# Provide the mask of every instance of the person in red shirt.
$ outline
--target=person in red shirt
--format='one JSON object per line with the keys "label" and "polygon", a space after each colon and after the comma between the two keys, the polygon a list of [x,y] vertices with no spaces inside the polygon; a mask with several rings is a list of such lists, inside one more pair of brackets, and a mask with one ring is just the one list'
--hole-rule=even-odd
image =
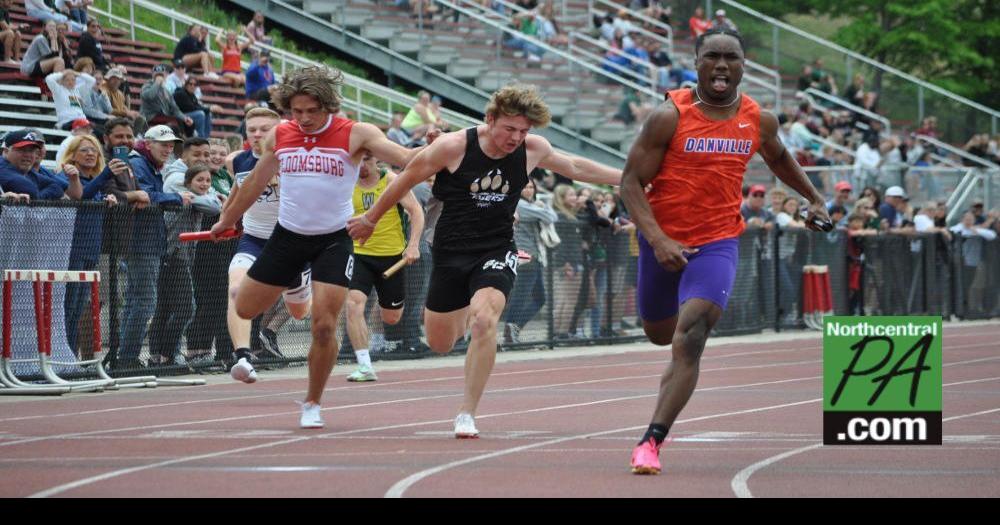
{"label": "person in red shirt", "polygon": [[638,474],[660,473],[659,450],[673,422],[687,403],[697,383],[700,361],[708,335],[725,310],[735,277],[739,237],[745,227],[740,211],[743,176],[749,161],[757,151],[779,179],[810,201],[808,223],[813,230],[819,228],[814,219],[830,222],[823,199],[777,136],[778,120],[772,113],[762,110],[754,100],[738,91],[744,68],[744,44],[738,32],[723,28],[711,28],[696,40],[697,86],[668,92],[667,99],[650,116],[631,149],[623,174],[621,194],[640,232],[638,306],[645,333],[655,345],[672,345],[672,360],[664,374],[651,424],[632,456],[632,472]]}
{"label": "person in red shirt", "polygon": [[699,6],[695,10],[694,15],[688,20],[692,38],[696,39],[713,26],[711,23],[706,17],[703,8]]}

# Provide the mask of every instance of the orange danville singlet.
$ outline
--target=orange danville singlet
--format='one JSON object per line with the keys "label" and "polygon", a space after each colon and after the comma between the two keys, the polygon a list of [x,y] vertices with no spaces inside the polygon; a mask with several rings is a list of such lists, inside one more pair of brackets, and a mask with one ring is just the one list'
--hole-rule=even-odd
{"label": "orange danville singlet", "polygon": [[705,116],[694,104],[691,89],[679,89],[667,93],[679,112],[680,118],[675,132],[647,197],[655,218],[663,231],[671,238],[689,247],[701,246],[719,240],[738,237],[745,227],[740,211],[742,181],[748,162],[760,146],[760,106],[747,95],[743,95],[738,114],[729,120],[714,121]]}

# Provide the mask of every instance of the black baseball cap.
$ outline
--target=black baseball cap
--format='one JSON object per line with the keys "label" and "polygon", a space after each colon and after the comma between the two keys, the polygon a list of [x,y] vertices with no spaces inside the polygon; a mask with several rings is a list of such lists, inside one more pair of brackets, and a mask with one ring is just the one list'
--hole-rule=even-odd
{"label": "black baseball cap", "polygon": [[4,136],[3,145],[6,148],[19,148],[31,145],[36,145],[44,148],[45,143],[44,138],[34,130],[27,128],[9,132]]}
{"label": "black baseball cap", "polygon": [[186,66],[184,63],[182,59],[175,59],[173,62],[173,67],[176,68],[185,68],[186,70]]}

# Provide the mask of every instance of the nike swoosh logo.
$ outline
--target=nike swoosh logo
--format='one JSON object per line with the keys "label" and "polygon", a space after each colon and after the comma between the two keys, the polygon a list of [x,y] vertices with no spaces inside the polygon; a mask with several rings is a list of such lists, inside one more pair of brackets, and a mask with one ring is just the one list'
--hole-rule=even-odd
{"label": "nike swoosh logo", "polygon": [[737,126],[741,129],[745,128],[750,126],[752,124],[746,123],[741,123]]}
{"label": "nike swoosh logo", "polygon": [[405,302],[403,301],[398,301],[400,302],[395,302],[391,303],[391,306],[396,307],[401,305]]}

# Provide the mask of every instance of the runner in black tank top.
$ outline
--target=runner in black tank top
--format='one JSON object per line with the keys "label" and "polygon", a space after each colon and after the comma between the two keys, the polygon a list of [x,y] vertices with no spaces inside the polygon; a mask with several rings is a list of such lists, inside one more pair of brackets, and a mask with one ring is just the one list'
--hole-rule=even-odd
{"label": "runner in black tank top", "polygon": [[553,170],[572,179],[603,184],[619,184],[621,171],[582,158],[555,151],[545,138],[528,134],[531,128],[545,126],[551,118],[548,109],[533,86],[509,85],[495,92],[486,109],[486,124],[441,136],[411,162],[368,212],[348,221],[348,231],[358,242],[364,242],[371,234],[378,219],[417,184],[437,174],[432,192],[443,204],[443,211],[436,225],[432,249],[433,267],[425,314],[425,325],[428,345],[437,353],[448,353],[469,326],[471,335],[466,361],[465,394],[454,428],[456,438],[478,437],[473,417],[495,361],[497,325],[513,285],[517,267],[516,248],[513,241],[513,219],[521,189],[527,184],[527,175],[535,166]]}
{"label": "runner in black tank top", "polygon": [[523,143],[514,152],[499,159],[486,157],[479,145],[476,128],[465,129],[467,143],[463,160],[454,174],[445,169],[437,175],[432,190],[434,197],[443,202],[443,211],[437,223],[433,243],[435,253],[440,252],[476,253],[513,246],[513,235],[514,215],[521,190],[527,184],[526,157],[526,148]]}

